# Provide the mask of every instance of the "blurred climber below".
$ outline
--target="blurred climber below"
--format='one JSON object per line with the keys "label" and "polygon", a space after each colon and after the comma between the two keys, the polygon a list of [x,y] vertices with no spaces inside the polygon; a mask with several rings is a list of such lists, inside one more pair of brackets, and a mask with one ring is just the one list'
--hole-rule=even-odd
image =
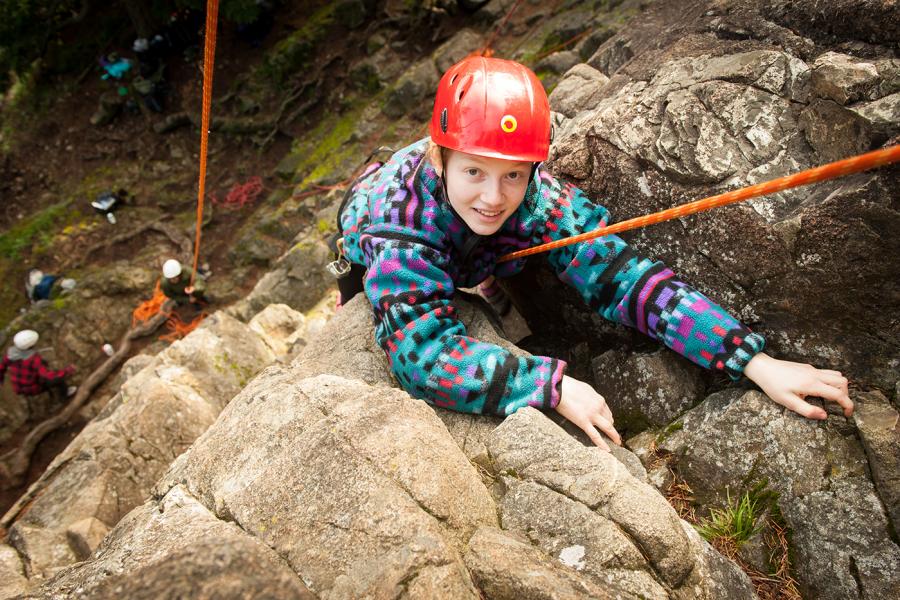
{"label": "blurred climber below", "polygon": [[162,267],[163,279],[161,285],[161,289],[165,296],[173,300],[180,305],[190,303],[194,304],[207,303],[208,301],[205,295],[206,283],[204,277],[197,275],[192,287],[190,283],[190,273],[184,270],[180,262],[175,259],[167,259]]}
{"label": "blurred climber below", "polygon": [[46,391],[50,393],[58,403],[64,402],[67,397],[73,395],[78,389],[74,386],[67,386],[66,377],[74,373],[75,368],[72,364],[61,370],[52,370],[47,367],[42,357],[34,348],[39,338],[39,334],[32,330],[23,330],[14,335],[13,346],[10,346],[0,365],[0,385],[4,380],[6,371],[9,370],[12,387],[15,393],[24,396],[35,396]]}
{"label": "blurred climber below", "polygon": [[[68,278],[60,280],[57,276],[43,273],[40,269],[32,268],[27,272],[25,285],[27,298],[33,303],[43,300],[49,300],[57,297],[62,293],[74,289],[76,283],[74,279]],[[56,285],[58,281],[60,285]]]}
{"label": "blurred climber below", "polygon": [[[497,296],[492,277],[505,278],[522,271],[526,260],[497,262],[505,254],[603,227],[611,220],[607,210],[576,187],[554,177],[543,167],[552,137],[550,107],[544,87],[530,69],[510,60],[470,56],[449,68],[438,83],[429,136],[395,153],[385,164],[372,164],[348,191],[337,220],[342,239],[339,258],[328,268],[339,277],[342,304],[364,290],[375,312],[375,334],[400,384],[413,396],[455,411],[506,416],[525,406],[556,411],[583,430],[598,447],[609,449],[600,432],[618,444],[622,443],[606,400],[588,384],[567,375],[567,363],[554,357],[519,357],[504,348],[469,337],[452,303],[455,289],[483,285],[482,292],[500,312],[506,310],[504,298]],[[635,328],[697,364],[736,380],[746,375],[777,403],[808,418],[826,419],[826,410],[804,400],[808,395],[839,403],[848,417],[853,411],[846,380],[839,372],[776,359],[762,352],[766,341],[659,262],[642,258],[618,236],[609,235],[548,252],[547,260],[560,279],[577,290],[588,306],[606,319]]]}

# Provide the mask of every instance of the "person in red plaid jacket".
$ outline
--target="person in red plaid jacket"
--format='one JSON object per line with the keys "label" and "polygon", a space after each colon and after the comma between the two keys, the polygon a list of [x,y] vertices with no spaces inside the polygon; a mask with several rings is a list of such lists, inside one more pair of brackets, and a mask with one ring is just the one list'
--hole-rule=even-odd
{"label": "person in red plaid jacket", "polygon": [[64,369],[56,370],[48,368],[40,354],[33,349],[39,338],[38,333],[32,330],[24,330],[17,333],[14,337],[14,344],[9,348],[0,365],[0,386],[3,382],[8,369],[13,390],[18,394],[24,396],[34,396],[48,390],[59,401],[63,401],[68,396],[74,393],[75,387],[67,387],[65,378],[74,372],[74,366],[70,365]]}

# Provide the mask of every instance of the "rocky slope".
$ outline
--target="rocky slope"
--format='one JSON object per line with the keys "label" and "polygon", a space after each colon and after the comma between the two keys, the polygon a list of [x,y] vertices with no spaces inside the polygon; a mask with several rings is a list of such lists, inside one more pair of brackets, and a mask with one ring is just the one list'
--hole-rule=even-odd
{"label": "rocky slope", "polygon": [[[858,410],[849,420],[834,410],[822,424],[787,414],[760,394],[711,379],[669,352],[652,350],[631,332],[599,322],[536,261],[508,286],[536,334],[524,344],[530,351],[555,351],[596,383],[631,436],[627,449],[603,454],[545,415],[527,408],[502,422],[434,409],[396,389],[383,354],[374,342],[369,306],[359,296],[318,331],[300,326],[315,318],[272,306],[282,301],[305,313],[325,294],[323,228],[302,233],[248,297],[151,361],[125,383],[118,395],[36,484],[9,519],[10,535],[0,550],[0,585],[6,597],[148,597],[169,596],[575,598],[752,598],[756,592],[746,574],[703,540],[687,521],[752,493],[765,513],[735,555],[747,570],[792,576],[803,598],[891,598],[900,583],[897,378],[900,338],[893,315],[897,306],[898,170],[893,167],[639,231],[628,238],[641,251],[659,258],[766,335],[771,352],[851,373]],[[895,54],[899,13],[891,2],[682,2],[658,3],[617,32],[600,27],[608,6],[567,6],[542,13],[563,40],[586,31],[576,48],[547,56],[540,63],[558,118],[550,168],[598,197],[618,220],[880,146],[900,135],[900,65]],[[445,57],[477,47],[479,38],[465,31],[407,70],[387,93],[362,110],[332,170],[372,135],[389,95],[423,99],[429,92],[412,84],[436,76]],[[512,348],[477,305],[459,302],[471,334]],[[358,66],[386,79],[392,47],[384,44]],[[423,118],[412,101],[390,116],[407,127]],[[282,164],[300,186],[310,183],[295,154]],[[481,14],[500,18],[513,2],[493,0]],[[786,544],[777,556],[768,543],[778,531]],[[333,203],[318,214],[319,222],[333,223]],[[514,21],[524,31],[539,22]]]}
{"label": "rocky slope", "polygon": [[[617,457],[582,445],[542,414],[529,408],[502,422],[434,410],[393,387],[382,352],[374,344],[369,304],[361,295],[344,307],[289,365],[270,367],[252,380],[224,409],[211,427],[166,470],[143,505],[133,500],[153,473],[134,469],[129,482],[112,476],[123,462],[133,462],[139,444],[147,455],[166,444],[163,439],[145,440],[130,414],[144,414],[144,421],[173,416],[167,394],[155,394],[145,379],[185,367],[175,361],[213,332],[235,328],[226,317],[184,339],[180,353],[165,354],[132,378],[147,393],[123,404],[80,435],[69,451],[85,458],[56,468],[53,481],[13,527],[9,542],[21,553],[30,586],[55,573],[32,597],[180,594],[205,597],[272,591],[273,597],[478,597],[478,589],[492,597],[753,598],[750,582],[738,568],[709,547],[648,483],[638,461],[625,450]],[[106,493],[82,494],[83,502],[64,508],[50,496],[97,471],[101,462],[109,476],[94,478]],[[461,301],[465,321],[481,338],[504,343],[483,313]],[[105,444],[102,458],[88,450],[91,440],[127,429],[135,438],[130,446]],[[184,416],[182,428],[154,428],[155,434],[188,443],[198,419]],[[277,589],[264,587],[252,573],[262,567],[281,583]],[[127,515],[112,514],[127,505],[137,506]],[[119,498],[113,506],[92,499]],[[104,523],[119,521],[108,534]],[[209,397],[229,397],[225,390]],[[229,343],[220,333],[225,354]]]}

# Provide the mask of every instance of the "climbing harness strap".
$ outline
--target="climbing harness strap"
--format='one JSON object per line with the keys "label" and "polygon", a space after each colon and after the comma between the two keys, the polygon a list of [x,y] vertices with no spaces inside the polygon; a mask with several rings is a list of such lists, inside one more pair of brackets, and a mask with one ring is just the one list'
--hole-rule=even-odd
{"label": "climbing harness strap", "polygon": [[351,263],[345,258],[343,250],[343,234],[341,220],[342,213],[353,196],[354,188],[364,179],[375,173],[385,164],[381,161],[369,163],[375,156],[381,153],[388,153],[393,154],[394,150],[386,146],[380,146],[371,153],[363,163],[365,167],[362,173],[349,182],[337,212],[336,220],[337,232],[330,237],[328,244],[335,255],[335,259],[326,265],[326,270],[339,281],[349,275],[353,269]]}
{"label": "climbing harness strap", "polygon": [[790,175],[670,208],[659,212],[631,219],[592,231],[565,238],[508,254],[499,258],[498,262],[502,263],[585,241],[678,218],[706,210],[789,189],[845,176],[851,174],[883,166],[900,161],[900,144],[887,148],[855,156]]}

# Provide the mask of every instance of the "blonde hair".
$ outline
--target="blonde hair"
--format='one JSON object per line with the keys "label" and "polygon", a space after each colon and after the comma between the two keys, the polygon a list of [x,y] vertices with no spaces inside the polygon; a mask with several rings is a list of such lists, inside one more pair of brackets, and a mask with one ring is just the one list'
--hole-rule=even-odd
{"label": "blonde hair", "polygon": [[446,152],[448,149],[438,145],[429,139],[425,155],[425,158],[432,164],[439,175],[443,175],[444,164],[446,156]]}

